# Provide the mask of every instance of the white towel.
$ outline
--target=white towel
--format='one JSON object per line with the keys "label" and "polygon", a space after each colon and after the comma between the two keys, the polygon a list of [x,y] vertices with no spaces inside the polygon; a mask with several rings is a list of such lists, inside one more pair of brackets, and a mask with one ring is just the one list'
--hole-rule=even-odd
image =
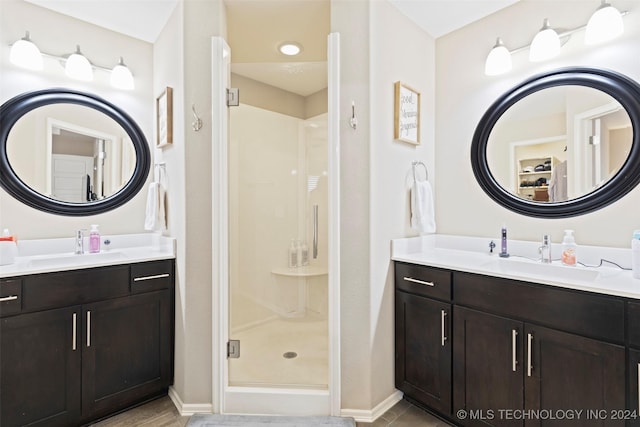
{"label": "white towel", "polygon": [[432,190],[429,181],[415,181],[411,189],[411,227],[421,234],[430,233],[435,233],[436,229]]}
{"label": "white towel", "polygon": [[145,220],[145,230],[153,231],[164,230],[166,229],[165,200],[165,192],[162,184],[155,182],[149,183]]}

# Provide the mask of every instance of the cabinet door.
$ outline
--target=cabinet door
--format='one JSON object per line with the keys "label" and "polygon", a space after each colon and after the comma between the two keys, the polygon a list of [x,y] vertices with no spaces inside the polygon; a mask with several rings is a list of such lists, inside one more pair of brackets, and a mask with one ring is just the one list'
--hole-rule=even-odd
{"label": "cabinet door", "polygon": [[67,426],[76,424],[80,414],[80,387],[81,355],[78,339],[80,332],[80,306],[4,318],[0,320],[0,417],[0,425],[6,427],[27,425],[32,426]]}
{"label": "cabinet door", "polygon": [[450,331],[451,304],[441,302],[403,292],[396,291],[396,326],[396,342],[395,346],[396,362],[396,387],[404,392],[408,396],[444,414],[451,414],[451,342],[448,335]]}
{"label": "cabinet door", "polygon": [[454,409],[457,415],[461,413],[466,416],[456,415],[460,423],[470,426],[515,426],[522,425],[524,421],[508,416],[503,416],[501,411],[522,410],[524,401],[523,388],[522,338],[523,324],[517,321],[455,306],[454,311],[454,328],[453,335],[454,357]]}
{"label": "cabinet door", "polygon": [[627,407],[631,411],[627,414],[629,419],[627,425],[632,426],[640,426],[640,350],[636,349],[629,349],[629,362],[627,374],[629,385],[629,403]]}
{"label": "cabinet door", "polygon": [[[546,328],[526,325],[525,331],[527,352],[525,374],[525,409],[554,411],[583,410],[580,425],[604,425],[609,426],[624,425],[624,421],[614,419],[616,410],[623,410],[625,406],[625,351],[623,347]],[[527,421],[527,425],[561,426],[567,423],[567,419],[545,420],[534,418]],[[529,347],[532,351],[529,358]]]}
{"label": "cabinet door", "polygon": [[104,301],[83,306],[83,317],[86,327],[86,333],[83,339],[82,410],[84,418],[103,415],[165,391],[170,383],[172,343],[170,296],[167,290]]}

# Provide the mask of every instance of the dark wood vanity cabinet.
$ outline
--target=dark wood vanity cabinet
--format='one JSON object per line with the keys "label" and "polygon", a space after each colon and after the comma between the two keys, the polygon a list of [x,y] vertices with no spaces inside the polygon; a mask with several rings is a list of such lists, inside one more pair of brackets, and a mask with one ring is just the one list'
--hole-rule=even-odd
{"label": "dark wood vanity cabinet", "polygon": [[[427,331],[440,323],[433,317],[405,317],[407,295],[399,290],[406,270],[405,263],[396,263],[396,386],[414,400],[458,425],[469,426],[506,426],[563,425],[567,420],[545,420],[526,411],[583,410],[579,425],[625,426],[624,409],[637,409],[640,360],[640,304],[637,305],[637,351],[629,350],[627,359],[625,325],[629,323],[629,337],[633,336],[631,325],[633,308],[625,309],[626,299],[462,272],[449,272],[451,279],[452,332],[451,337],[451,368],[444,368],[452,380],[448,385],[453,403],[444,410],[430,399],[402,386],[402,371],[398,369],[398,359],[403,365],[416,364],[416,371],[435,369],[434,359],[424,356],[429,342],[416,332],[409,338],[422,343],[397,343],[408,339],[403,330]],[[420,374],[426,378],[438,375],[436,371]]]}
{"label": "dark wood vanity cabinet", "polygon": [[451,273],[447,271],[408,264],[396,264],[395,321],[395,369],[396,387],[404,392],[407,396],[444,414],[451,414],[452,361],[452,349],[450,337],[451,325]]}
{"label": "dark wood vanity cabinet", "polygon": [[81,352],[74,345],[73,317],[80,314],[80,306],[69,307],[0,318],[0,426],[72,426],[81,418],[80,388],[81,384]]}
{"label": "dark wood vanity cabinet", "polygon": [[[173,379],[174,269],[172,259],[138,264],[26,276],[21,279],[21,294],[18,313],[0,313],[0,423],[3,427],[16,426],[72,426],[85,424],[166,392]],[[0,283],[0,293],[3,284],[10,281],[3,279]]]}

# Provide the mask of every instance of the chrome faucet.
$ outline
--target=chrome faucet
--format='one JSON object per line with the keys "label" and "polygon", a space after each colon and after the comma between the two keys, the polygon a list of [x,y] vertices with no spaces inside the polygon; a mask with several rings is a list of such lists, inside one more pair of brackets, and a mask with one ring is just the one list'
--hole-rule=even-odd
{"label": "chrome faucet", "polygon": [[546,234],[544,236],[543,234],[542,244],[539,248],[540,257],[540,261],[543,263],[551,263],[551,249],[550,236]]}
{"label": "chrome faucet", "polygon": [[83,245],[84,239],[84,230],[82,229],[76,231],[75,242],[75,254],[80,255],[80,254],[84,254],[84,243]]}

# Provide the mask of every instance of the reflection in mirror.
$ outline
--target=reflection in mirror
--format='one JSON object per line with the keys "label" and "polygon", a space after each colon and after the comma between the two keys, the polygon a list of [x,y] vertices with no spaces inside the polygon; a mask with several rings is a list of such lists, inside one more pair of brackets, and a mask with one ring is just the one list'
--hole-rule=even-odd
{"label": "reflection in mirror", "polygon": [[579,198],[601,187],[619,171],[629,156],[633,140],[633,131],[630,117],[620,103],[608,94],[597,89],[579,85],[566,85],[546,88],[530,94],[508,108],[497,121],[489,136],[486,149],[488,167],[498,184],[517,197],[530,201],[543,203],[562,202]]}
{"label": "reflection in mirror", "polygon": [[7,140],[7,153],[10,165],[21,180],[35,191],[56,200],[75,203],[85,203],[101,200],[118,192],[133,177],[136,156],[134,147],[126,131],[113,119],[99,111],[85,106],[72,104],[52,104],[34,109],[23,115],[15,124],[9,133]]}

